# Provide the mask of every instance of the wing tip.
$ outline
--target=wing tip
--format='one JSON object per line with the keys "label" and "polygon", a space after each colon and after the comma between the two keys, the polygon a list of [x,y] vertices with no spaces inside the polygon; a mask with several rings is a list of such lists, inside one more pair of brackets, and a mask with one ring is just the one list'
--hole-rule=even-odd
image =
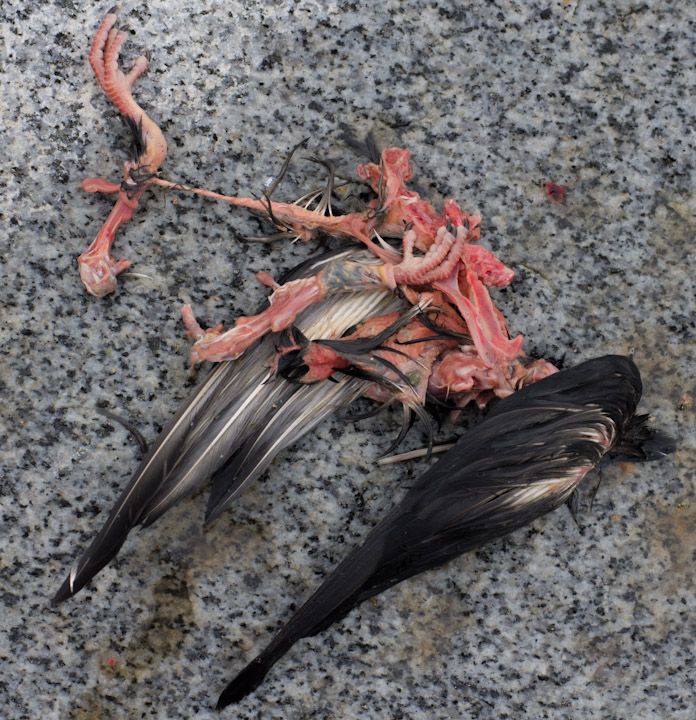
{"label": "wing tip", "polygon": [[269,670],[270,666],[260,655],[250,663],[228,684],[219,697],[216,708],[219,711],[232,704],[238,703],[245,697],[251,693],[261,684]]}
{"label": "wing tip", "polygon": [[51,600],[51,605],[54,607],[62,603],[72,597],[83,587],[84,583],[78,584],[77,587],[75,583],[76,573],[76,568],[73,567],[68,577],[67,576],[62,584]]}
{"label": "wing tip", "polygon": [[220,516],[237,496],[240,493],[236,492],[230,493],[226,487],[225,492],[219,494],[215,494],[211,491],[205,512],[204,521],[206,525],[210,524]]}
{"label": "wing tip", "polygon": [[55,594],[51,600],[51,606],[55,607],[72,597],[73,593],[70,591],[69,581],[66,577],[66,579]]}

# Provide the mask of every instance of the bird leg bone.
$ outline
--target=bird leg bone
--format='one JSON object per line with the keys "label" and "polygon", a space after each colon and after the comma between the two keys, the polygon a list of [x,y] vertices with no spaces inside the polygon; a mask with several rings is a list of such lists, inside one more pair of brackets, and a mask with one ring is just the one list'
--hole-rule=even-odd
{"label": "bird leg bone", "polygon": [[[380,164],[368,163],[357,168],[358,176],[369,181],[379,198],[370,202],[366,211],[335,216],[326,214],[322,211],[311,210],[296,203],[284,203],[276,202],[265,196],[261,199],[226,195],[157,178],[151,183],[166,188],[189,192],[250,209],[265,215],[281,230],[291,231],[300,240],[310,240],[319,232],[360,241],[385,263],[398,264],[405,283],[408,277],[407,267],[413,269],[420,262],[430,265],[431,270],[446,257],[448,248],[442,249],[444,241],[438,231],[450,223],[456,226],[469,226],[468,236],[458,241],[460,247],[464,242],[479,239],[480,216],[463,214],[453,200],[446,200],[444,215],[439,215],[430,204],[420,199],[418,193],[407,189],[405,183],[411,176],[409,151],[398,148],[388,148],[383,151]],[[409,262],[404,266],[402,255],[392,248],[374,242],[372,237],[378,230],[389,236],[403,236],[405,228],[410,228],[408,243]],[[427,260],[413,257],[414,247],[427,255]],[[439,246],[428,255],[428,251],[434,243]]]}
{"label": "bird leg bone", "polygon": [[[182,317],[188,334],[195,342],[191,349],[191,363],[195,364],[204,360],[216,362],[237,358],[257,339],[269,332],[279,331],[290,327],[299,313],[311,304],[334,294],[349,293],[367,289],[373,289],[379,284],[366,274],[366,266],[357,262],[331,262],[315,276],[296,280],[275,288],[269,299],[269,307],[256,316],[238,318],[235,327],[223,332],[220,327],[203,330],[196,320],[191,307],[187,305],[182,308]],[[261,277],[263,284],[270,284],[267,272]]]}
{"label": "bird leg bone", "polygon": [[230,196],[165,180],[160,178],[154,178],[151,183],[161,187],[188,192],[249,209],[265,215],[282,231],[291,231],[297,239],[305,241],[313,239],[320,232],[333,236],[360,241],[378,257],[386,261],[396,262],[400,257],[398,251],[378,245],[370,238],[379,220],[368,211],[335,216],[308,209],[298,204],[277,202],[265,198],[259,199],[241,196]]}
{"label": "bird leg bone", "polygon": [[161,187],[189,192],[253,210],[269,217],[279,229],[293,231],[299,239],[306,240],[313,238],[319,230],[330,235],[358,240],[366,245],[374,254],[385,262],[397,262],[402,258],[396,250],[373,243],[372,234],[378,229],[388,235],[401,236],[407,226],[411,225],[416,236],[415,247],[425,253],[435,240],[438,229],[451,222],[459,226],[468,223],[473,233],[481,218],[463,214],[452,199],[445,202],[445,217],[437,214],[430,204],[422,200],[417,193],[406,188],[405,181],[412,177],[409,151],[398,148],[388,148],[383,151],[380,164],[370,163],[357,167],[359,178],[368,180],[378,197],[369,203],[367,211],[335,216],[326,214],[322,211],[311,210],[296,203],[278,203],[265,196],[261,199],[225,195],[157,178],[151,182]]}
{"label": "bird leg bone", "polygon": [[[378,196],[365,211],[335,216],[294,203],[276,202],[265,196],[260,199],[240,196],[231,196],[154,177],[150,183],[161,187],[195,194],[249,209],[267,216],[281,231],[290,231],[297,238],[305,241],[314,238],[318,232],[360,241],[386,264],[398,264],[400,276],[406,283],[409,269],[421,274],[427,272],[423,268],[429,265],[430,271],[447,257],[453,266],[454,260],[442,246],[448,241],[439,230],[449,224],[468,227],[468,236],[457,240],[457,251],[465,242],[479,239],[480,216],[463,214],[453,200],[446,200],[444,215],[439,216],[430,204],[420,199],[418,193],[408,190],[404,182],[411,177],[409,151],[398,148],[388,148],[383,151],[380,164],[371,163],[358,167],[358,176],[369,180]],[[398,250],[374,242],[373,237],[378,230],[388,235],[402,236],[407,226],[410,230],[408,242],[409,259],[407,265]],[[427,259],[412,256],[414,248],[426,253]],[[438,246],[428,254],[432,245]]]}
{"label": "bird leg bone", "polygon": [[118,55],[127,36],[125,27],[116,29],[117,17],[112,10],[105,17],[94,38],[89,58],[91,65],[99,83],[127,122],[134,136],[136,148],[136,157],[124,163],[124,181],[118,185],[100,178],[88,178],[82,182],[82,188],[89,192],[117,193],[118,197],[112,211],[91,245],[77,260],[82,280],[89,294],[102,297],[116,288],[116,276],[131,264],[126,260],[114,261],[109,252],[116,232],[121,225],[130,220],[143,192],[153,181],[166,155],[167,145],[161,130],[146,114],[132,97],[131,88],[139,76],[146,70],[149,60],[145,54],[138,57],[129,73],[125,75],[118,67]]}
{"label": "bird leg bone", "polygon": [[[523,335],[510,339],[505,318],[494,305],[487,289],[477,273],[460,264],[460,272],[455,276],[433,283],[458,309],[466,323],[481,363],[491,377],[496,396],[503,397],[512,393],[527,375],[524,371],[516,371],[515,367],[525,361],[518,358],[526,358],[522,352]],[[480,373],[476,371],[463,370],[471,360],[468,348],[463,358],[462,375],[465,379],[465,385],[473,381],[473,377]],[[440,382],[442,387],[462,390],[466,388],[448,380],[443,372],[444,378]],[[542,376],[546,370],[542,368],[531,370],[530,380],[538,374]]]}

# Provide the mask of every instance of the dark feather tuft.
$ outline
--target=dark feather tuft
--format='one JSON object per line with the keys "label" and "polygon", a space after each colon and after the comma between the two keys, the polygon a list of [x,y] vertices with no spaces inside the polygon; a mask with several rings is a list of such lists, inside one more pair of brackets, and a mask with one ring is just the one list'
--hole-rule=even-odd
{"label": "dark feather tuft", "polygon": [[657,460],[675,451],[676,445],[674,439],[662,432],[648,426],[649,415],[643,414],[634,416],[627,424],[620,442],[611,450],[610,455],[616,459],[620,458],[650,461]]}
{"label": "dark feather tuft", "polygon": [[133,162],[137,162],[140,157],[146,152],[146,141],[143,133],[142,124],[142,117],[139,122],[129,115],[124,115],[125,121],[131,133],[132,139],[132,146],[131,153]]}
{"label": "dark feather tuft", "polygon": [[341,138],[347,146],[354,150],[358,154],[369,159],[372,163],[379,164],[381,159],[381,151],[372,130],[368,133],[363,140],[359,140],[353,130],[345,126],[341,134]]}

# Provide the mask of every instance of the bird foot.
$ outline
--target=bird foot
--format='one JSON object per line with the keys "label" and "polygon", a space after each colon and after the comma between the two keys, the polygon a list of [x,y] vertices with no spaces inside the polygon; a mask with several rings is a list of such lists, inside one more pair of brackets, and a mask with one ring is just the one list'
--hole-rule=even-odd
{"label": "bird foot", "polygon": [[404,233],[402,241],[403,259],[396,265],[387,262],[378,269],[387,287],[394,289],[399,285],[422,285],[445,278],[455,272],[463,253],[464,246],[468,242],[469,234],[465,227],[461,226],[457,228],[457,239],[444,227],[440,227],[437,231],[435,239],[423,256],[414,256],[413,251],[417,238],[416,231],[412,227]]}
{"label": "bird foot", "polygon": [[[117,229],[131,218],[138,205],[137,198],[130,198],[127,193],[121,190],[119,185],[119,196],[109,216],[88,249],[77,258],[78,266],[81,278],[88,293],[98,297],[102,297],[114,291],[117,283],[116,276],[131,265],[130,261],[124,260],[115,261],[111,256],[110,251]],[[112,192],[108,189],[108,181],[100,181],[104,184],[93,183],[89,186],[104,192]],[[90,181],[100,180],[91,178]]]}
{"label": "bird foot", "polygon": [[133,99],[131,89],[136,80],[147,68],[150,59],[145,55],[138,57],[130,71],[125,75],[118,67],[119,53],[127,37],[126,28],[115,28],[118,18],[114,12],[109,12],[105,17],[93,40],[89,60],[98,82],[126,120],[134,136],[135,158],[124,162],[124,181],[119,185],[100,178],[87,178],[81,185],[88,192],[119,193],[114,208],[90,247],[78,259],[79,272],[89,294],[101,297],[114,291],[116,287],[116,276],[131,264],[126,260],[113,261],[110,252],[116,232],[121,225],[130,220],[143,192],[153,181],[166,155],[167,145],[162,132]]}

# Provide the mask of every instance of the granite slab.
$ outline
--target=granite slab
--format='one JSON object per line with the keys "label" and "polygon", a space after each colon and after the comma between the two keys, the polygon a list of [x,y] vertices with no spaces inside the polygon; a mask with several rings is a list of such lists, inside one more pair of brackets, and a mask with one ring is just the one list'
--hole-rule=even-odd
{"label": "granite slab", "polygon": [[[119,14],[132,27],[126,59],[149,47],[152,66],[138,83],[137,96],[170,141],[163,177],[231,193],[260,193],[290,147],[307,136],[312,153],[332,159],[349,176],[360,159],[339,140],[344,126],[412,150],[415,187],[438,207],[449,196],[483,215],[482,241],[518,273],[511,287],[495,294],[514,331],[525,333],[527,352],[570,364],[599,354],[632,352],[644,376],[644,409],[679,440],[679,452],[655,465],[606,467],[595,503],[590,507],[591,480],[583,490],[577,526],[565,507],[502,540],[367,601],[336,627],[295,647],[254,694],[221,718],[694,718],[696,618],[695,374],[694,160],[696,7],[691,3],[634,0],[358,2],[302,0],[199,2],[125,2]],[[357,422],[335,417],[279,456],[265,477],[209,528],[202,525],[205,496],[186,501],[150,529],[134,533],[115,562],[73,600],[53,609],[49,600],[139,462],[140,451],[125,428],[97,413],[100,407],[127,416],[151,441],[199,378],[189,370],[179,306],[190,301],[205,323],[229,322],[257,305],[267,292],[253,277],[258,269],[279,273],[316,251],[316,244],[269,247],[239,243],[238,236],[262,233],[264,225],[243,211],[173,192],[151,191],[116,240],[115,254],[134,263],[114,294],[100,300],[85,294],[75,264],[111,208],[111,200],[79,190],[81,178],[94,174],[117,180],[130,143],[124,125],[93,78],[87,59],[91,39],[108,4],[6,0],[2,5],[0,192],[0,387],[0,600],[1,716],[8,718],[145,718],[201,720],[214,717],[217,694],[329,571],[405,491],[424,468],[418,462],[383,468],[373,462],[399,429],[398,413]],[[279,192],[291,200],[317,178],[316,166],[299,159]],[[548,198],[547,181],[567,187],[562,203]],[[417,428],[406,444],[423,443]]]}

